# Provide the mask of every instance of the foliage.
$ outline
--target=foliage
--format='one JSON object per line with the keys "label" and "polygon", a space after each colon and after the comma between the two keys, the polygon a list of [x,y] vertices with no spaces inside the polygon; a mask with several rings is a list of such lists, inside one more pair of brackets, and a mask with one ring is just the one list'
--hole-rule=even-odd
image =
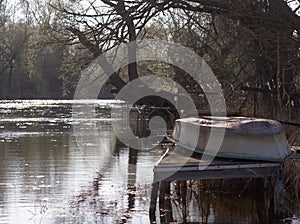
{"label": "foliage", "polygon": [[[300,5],[299,0],[227,0],[175,0],[148,1],[106,0],[97,1],[83,0],[21,0],[21,17],[16,15],[6,0],[1,0],[0,5],[0,50],[1,54],[0,73],[2,97],[15,97],[20,95],[10,92],[16,89],[22,92],[17,83],[27,83],[29,92],[50,96],[50,92],[58,92],[58,85],[62,86],[62,92],[55,95],[71,97],[80,76],[80,72],[95,58],[118,44],[145,38],[156,38],[177,42],[191,48],[207,61],[221,83],[226,98],[229,111],[242,113],[246,115],[270,117],[285,120],[298,117],[299,99],[299,79]],[[109,83],[119,90],[128,82],[140,76],[155,73],[165,75],[184,85],[201,107],[203,95],[201,88],[190,76],[177,68],[160,63],[144,62],[129,64],[126,70],[122,69],[110,78]],[[52,82],[56,83],[53,88]]]}
{"label": "foliage", "polygon": [[47,23],[49,15],[40,10],[38,14],[30,14],[29,7],[23,0],[24,8],[24,14],[23,14],[7,2],[2,2],[5,6],[0,13],[0,18],[3,18],[0,29],[0,54],[1,52],[0,69],[1,91],[0,98],[41,98],[60,97],[60,84],[58,79],[62,58],[63,47],[61,43],[54,43],[46,31],[50,27]]}

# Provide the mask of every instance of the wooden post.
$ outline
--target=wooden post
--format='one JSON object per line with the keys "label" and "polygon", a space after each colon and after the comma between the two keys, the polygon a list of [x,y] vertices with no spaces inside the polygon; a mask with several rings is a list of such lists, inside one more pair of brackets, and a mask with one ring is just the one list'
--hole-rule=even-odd
{"label": "wooden post", "polygon": [[170,199],[171,194],[170,190],[171,186],[171,182],[167,182],[166,187],[165,205],[166,213],[166,219],[167,223],[173,222],[173,215],[172,210],[171,197]]}
{"label": "wooden post", "polygon": [[282,218],[284,214],[284,188],[282,178],[283,180],[282,169],[281,167],[278,172],[277,179],[276,177],[276,182],[274,188],[274,213],[275,217],[280,218]]}
{"label": "wooden post", "polygon": [[167,223],[165,211],[165,203],[166,187],[166,182],[161,181],[163,182],[160,183],[159,192],[159,209],[160,219],[160,223]]}
{"label": "wooden post", "polygon": [[182,203],[182,209],[183,223],[186,223],[187,221],[187,183],[186,181],[182,181],[181,184],[180,189],[181,193],[180,197],[181,195]]}
{"label": "wooden post", "polygon": [[[169,197],[170,193],[170,182],[168,181],[164,181],[160,183],[159,194],[159,201],[160,215],[161,223],[169,223],[173,221],[172,209],[170,199]],[[168,198],[165,197],[168,196]]]}
{"label": "wooden post", "polygon": [[270,223],[271,221],[270,217],[271,219],[270,213],[274,214],[273,213],[273,211],[269,209],[271,209],[270,196],[268,190],[266,190],[264,181],[266,180],[264,179],[261,177],[262,178],[257,178],[255,182],[255,202],[257,211],[258,221],[258,222],[263,224],[266,223]]}
{"label": "wooden post", "polygon": [[150,222],[152,223],[156,223],[156,216],[155,216],[157,200],[159,187],[160,183],[159,182],[156,182],[152,183],[151,197],[150,202],[150,208],[149,212],[150,216]]}

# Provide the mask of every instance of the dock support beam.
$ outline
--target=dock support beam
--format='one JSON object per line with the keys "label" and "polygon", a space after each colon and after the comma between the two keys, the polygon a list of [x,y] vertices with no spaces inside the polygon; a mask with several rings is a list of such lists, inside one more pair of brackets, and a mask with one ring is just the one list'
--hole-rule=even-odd
{"label": "dock support beam", "polygon": [[160,214],[161,223],[168,223],[173,222],[172,208],[171,204],[170,195],[170,186],[171,182],[167,181],[162,181],[161,183],[160,181],[159,194],[159,205],[161,216]]}
{"label": "dock support beam", "polygon": [[159,182],[155,182],[153,183],[152,184],[151,197],[150,204],[150,208],[149,212],[150,216],[150,222],[152,223],[156,223],[156,218],[155,214],[156,210],[157,200],[159,188],[160,183]]}
{"label": "dock support beam", "polygon": [[284,192],[283,179],[282,168],[280,168],[278,172],[277,179],[276,177],[276,182],[274,188],[274,213],[275,217],[280,218],[282,218],[284,214]]}
{"label": "dock support beam", "polygon": [[152,185],[150,208],[149,215],[150,213],[150,222],[152,223],[156,223],[156,215],[155,215],[157,203],[157,198],[159,198],[159,206],[161,223],[168,223],[173,222],[173,218],[171,202],[170,195],[170,186],[171,182],[167,181],[164,181],[160,182],[154,182]]}

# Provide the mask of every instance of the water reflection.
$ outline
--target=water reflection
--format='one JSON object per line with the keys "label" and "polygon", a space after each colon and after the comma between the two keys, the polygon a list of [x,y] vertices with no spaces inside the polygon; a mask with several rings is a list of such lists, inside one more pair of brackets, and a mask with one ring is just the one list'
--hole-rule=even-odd
{"label": "water reflection", "polygon": [[[202,223],[271,223],[267,216],[268,216],[269,207],[262,206],[261,201],[262,197],[247,197],[249,196],[240,197],[233,195],[227,196],[206,191],[202,187],[199,181],[195,182],[179,181],[171,184],[171,192],[168,188],[169,184],[164,182],[165,186],[161,186],[161,188],[167,187],[160,195],[159,205],[160,209],[160,223],[169,223],[174,221],[178,221],[184,223],[193,223],[197,222]],[[165,192],[168,194],[164,196]]]}
{"label": "water reflection", "polygon": [[[88,120],[74,120],[71,115],[71,101],[0,101],[0,148],[1,152],[0,165],[0,223],[75,223],[92,222],[109,223],[115,220],[131,220],[136,223],[141,223],[141,220],[147,218],[150,183],[152,179],[152,168],[165,149],[158,148],[150,152],[143,152],[139,153],[133,149],[129,149],[118,143],[111,126],[110,107],[121,107],[122,102],[114,101],[92,101],[96,106],[96,117],[97,127],[100,131],[98,136],[87,136],[84,147],[78,148],[72,133],[72,123],[83,122],[88,125]],[[96,137],[101,139],[100,143],[94,144]],[[78,102],[78,106],[84,106],[83,102]]]}
{"label": "water reflection", "polygon": [[[83,146],[79,148],[73,135],[72,124],[83,122],[88,126],[88,120],[74,120],[71,115],[71,101],[0,101],[0,223],[149,223],[149,211],[152,176],[153,167],[169,145],[161,145],[150,151],[137,151],[127,147],[118,142],[112,129],[109,111],[111,107],[122,107],[122,102],[110,101],[91,101],[97,105],[97,113],[95,118],[100,135],[94,136],[86,135]],[[203,190],[201,186],[184,182],[173,182],[170,188],[165,187],[165,192],[160,194],[160,210],[156,211],[156,223],[181,222],[222,223],[254,223],[258,222],[265,223],[269,222],[267,213],[269,204],[266,198],[257,199],[248,197],[219,196]],[[84,106],[83,102],[77,102],[79,107]],[[95,141],[100,137],[102,141]]]}
{"label": "water reflection", "polygon": [[[153,223],[169,223],[173,222],[186,223],[259,223],[263,224],[268,223],[299,223],[299,208],[295,209],[295,205],[300,203],[294,201],[292,207],[290,203],[285,203],[286,217],[280,219],[275,217],[273,204],[272,191],[265,186],[268,186],[263,178],[256,178],[254,188],[243,195],[237,193],[242,191],[243,186],[247,180],[229,180],[233,185],[238,184],[241,186],[233,186],[236,190],[230,193],[224,193],[225,189],[214,190],[210,191],[206,185],[206,181],[188,181],[160,182],[159,203],[159,211],[156,212],[156,221],[152,220]],[[292,201],[286,197],[285,201]],[[216,184],[214,180],[210,184]]]}

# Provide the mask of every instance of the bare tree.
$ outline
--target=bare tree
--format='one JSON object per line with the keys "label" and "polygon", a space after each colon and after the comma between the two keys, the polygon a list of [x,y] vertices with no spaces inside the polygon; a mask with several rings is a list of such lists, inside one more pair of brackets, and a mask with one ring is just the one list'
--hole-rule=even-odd
{"label": "bare tree", "polygon": [[[162,8],[157,11],[157,4],[151,4],[151,1],[127,1],[123,0],[119,1],[113,0],[114,1],[102,0],[97,2],[93,1],[80,1],[75,4],[65,4],[61,1],[53,1],[51,4],[60,14],[62,20],[67,21],[64,25],[68,31],[72,34],[69,40],[69,44],[75,44],[79,42],[91,52],[94,58],[105,52],[118,44],[133,41],[135,41],[146,24],[161,11],[169,7],[169,4],[158,4]],[[115,73],[110,77],[110,81],[119,91],[126,83],[120,76],[120,74]],[[128,80],[135,80],[138,76],[137,63],[128,64]],[[130,51],[131,57],[135,57],[134,51]]]}
{"label": "bare tree", "polygon": [[[225,90],[225,94],[234,92],[230,88],[235,76],[237,81],[241,84],[248,80],[249,87],[242,89],[248,91],[262,95],[260,99],[266,102],[266,108],[270,109],[268,113],[263,112],[259,113],[253,112],[257,115],[288,119],[290,117],[291,107],[297,108],[299,104],[297,89],[295,83],[295,78],[299,77],[300,18],[299,15],[300,4],[298,0],[279,0],[249,1],[231,0],[227,1],[215,0],[191,0],[187,1],[172,1],[172,7],[182,9],[186,11],[207,12],[213,17],[213,32],[210,39],[214,40],[203,49],[215,63],[212,63],[215,72],[221,80]],[[236,70],[240,68],[244,73],[242,76],[228,73],[224,66],[229,63],[233,65],[233,62],[241,59],[249,65],[247,69],[243,71],[244,66],[239,63],[234,66]],[[231,55],[231,61],[228,61],[228,55]],[[262,109],[264,105],[257,103]],[[243,55],[243,57],[238,57],[238,55]]]}
{"label": "bare tree", "polygon": [[[196,51],[208,60],[221,81],[223,85],[225,95],[231,99],[239,97],[236,93],[242,94],[240,87],[249,86],[242,91],[254,91],[262,93],[263,99],[270,103],[269,107],[273,107],[272,114],[280,116],[280,110],[284,115],[291,105],[299,105],[294,79],[299,75],[299,48],[300,22],[299,13],[300,5],[298,0],[230,0],[226,1],[220,0],[183,0],[139,1],[115,0],[109,1],[105,0],[99,1],[78,1],[74,3],[58,0],[54,0],[50,3],[58,12],[61,22],[61,30],[68,39],[70,45],[79,43],[91,52],[91,59],[96,57],[120,43],[133,41],[139,38],[143,38],[145,27],[153,22],[157,15],[168,12],[179,25],[180,16],[186,18],[180,26],[186,30],[176,37],[180,32],[171,33],[174,40],[193,48],[197,47]],[[110,77],[110,82],[120,90],[127,82],[117,73]],[[138,77],[137,65],[135,63],[128,66],[128,80],[130,81]],[[207,16],[207,24],[203,27],[203,21],[197,16],[204,12]],[[235,110],[239,109],[243,103],[236,103]],[[245,97],[240,97],[246,102],[249,98],[249,94]],[[66,28],[70,33],[63,31],[62,26]],[[200,27],[194,32],[194,27]],[[185,35],[189,38],[181,38]],[[198,40],[197,44],[191,44]],[[173,14],[177,11],[178,15]]]}

